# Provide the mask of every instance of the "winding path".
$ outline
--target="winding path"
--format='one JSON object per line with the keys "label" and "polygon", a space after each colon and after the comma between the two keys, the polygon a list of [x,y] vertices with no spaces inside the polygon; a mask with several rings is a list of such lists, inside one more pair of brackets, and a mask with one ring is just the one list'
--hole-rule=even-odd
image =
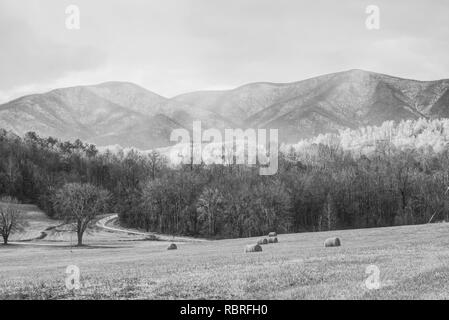
{"label": "winding path", "polygon": [[155,237],[156,240],[165,241],[188,242],[201,242],[208,241],[210,240],[188,237],[182,237],[167,235],[148,232],[149,233],[137,231],[124,228],[120,228],[107,226],[107,224],[114,220],[118,219],[118,214],[111,214],[97,221],[96,226],[105,230],[113,232],[120,232],[135,235],[151,237]]}
{"label": "winding path", "polygon": [[[120,233],[125,233],[129,235],[134,235],[148,238],[150,240],[161,241],[184,242],[202,242],[210,240],[187,237],[181,237],[155,233],[149,232],[142,232],[135,230],[118,227],[109,226],[113,221],[118,219],[118,214],[110,214],[106,216],[99,219],[95,224],[96,227],[103,230],[107,232]],[[18,245],[45,246],[66,246],[66,244],[47,242],[40,242],[39,240],[45,239],[47,235],[49,230],[57,226],[51,226],[42,231],[41,232],[40,236],[32,239],[22,240],[9,242],[9,244]]]}
{"label": "winding path", "polygon": [[145,236],[150,236],[155,234],[141,232],[130,230],[129,230],[122,228],[120,228],[110,227],[106,224],[114,220],[118,219],[118,214],[112,214],[108,216],[101,219],[97,221],[96,226],[102,229],[103,229],[114,232],[121,232],[129,234]]}

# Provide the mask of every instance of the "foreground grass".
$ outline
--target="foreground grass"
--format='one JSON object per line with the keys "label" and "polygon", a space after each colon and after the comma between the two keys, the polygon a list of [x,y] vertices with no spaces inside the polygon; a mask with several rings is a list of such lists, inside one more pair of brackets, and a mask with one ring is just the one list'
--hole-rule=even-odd
{"label": "foreground grass", "polygon": [[[177,251],[166,251],[166,242],[121,241],[92,243],[92,247],[80,248],[60,247],[14,246],[0,247],[0,299],[7,299],[442,299],[449,297],[449,224],[436,224],[431,225],[284,235],[279,236],[280,243],[263,246],[262,253],[243,254],[245,244],[252,243],[257,239],[245,239],[214,241],[201,243],[179,243]],[[65,288],[66,269],[67,265],[77,265],[81,271],[81,290],[70,291]],[[368,265],[375,265],[379,268],[381,287],[377,290],[368,290],[364,284],[368,276],[365,272]],[[342,238],[342,248],[323,248],[324,239],[336,235]]]}

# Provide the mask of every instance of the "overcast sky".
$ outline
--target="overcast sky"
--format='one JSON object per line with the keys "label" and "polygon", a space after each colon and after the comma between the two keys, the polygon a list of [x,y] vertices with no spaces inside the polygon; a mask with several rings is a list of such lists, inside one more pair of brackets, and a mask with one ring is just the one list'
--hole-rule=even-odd
{"label": "overcast sky", "polygon": [[[207,89],[226,89],[257,81],[284,82],[296,81],[322,74],[357,68],[420,80],[434,80],[449,77],[449,0],[384,0],[302,1],[294,0],[69,0],[0,0],[0,103],[27,93],[46,91],[53,88],[110,81],[131,81],[159,94],[169,97],[185,92]],[[65,25],[66,7],[72,3],[80,8],[81,30],[68,30]],[[377,5],[380,9],[380,30],[368,30],[365,25],[366,16],[365,10],[368,5]]]}

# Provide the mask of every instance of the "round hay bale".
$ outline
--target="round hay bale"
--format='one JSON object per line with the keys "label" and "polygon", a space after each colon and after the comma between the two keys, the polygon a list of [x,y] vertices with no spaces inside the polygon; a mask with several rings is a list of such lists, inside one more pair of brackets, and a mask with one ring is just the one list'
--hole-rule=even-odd
{"label": "round hay bale", "polygon": [[268,239],[266,238],[263,239],[263,244],[268,244]]}
{"label": "round hay bale", "polygon": [[268,243],[273,244],[271,243],[275,243],[274,240],[276,238],[269,238],[268,241]]}
{"label": "round hay bale", "polygon": [[273,243],[278,243],[278,239],[276,236],[273,240]]}
{"label": "round hay bale", "polygon": [[275,232],[271,232],[267,235],[270,237],[277,237],[277,233]]}
{"label": "round hay bale", "polygon": [[324,246],[327,247],[337,247],[341,246],[341,242],[339,238],[335,237],[336,238],[329,238],[324,241]]}
{"label": "round hay bale", "polygon": [[177,250],[177,248],[176,244],[172,243],[171,243],[167,249],[168,250]]}
{"label": "round hay bale", "polygon": [[262,247],[258,244],[254,244],[252,245],[248,245],[245,247],[245,251],[243,252],[247,253],[258,252],[262,252]]}

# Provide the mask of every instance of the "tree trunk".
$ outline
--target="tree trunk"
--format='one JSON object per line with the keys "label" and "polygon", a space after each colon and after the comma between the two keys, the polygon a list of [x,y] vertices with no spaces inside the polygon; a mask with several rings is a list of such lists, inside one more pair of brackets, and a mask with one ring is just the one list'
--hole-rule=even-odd
{"label": "tree trunk", "polygon": [[3,235],[3,239],[4,245],[7,245],[8,243],[8,236],[7,235]]}
{"label": "tree trunk", "polygon": [[81,246],[83,245],[82,242],[83,233],[80,231],[78,232],[77,233],[78,242],[77,246]]}

